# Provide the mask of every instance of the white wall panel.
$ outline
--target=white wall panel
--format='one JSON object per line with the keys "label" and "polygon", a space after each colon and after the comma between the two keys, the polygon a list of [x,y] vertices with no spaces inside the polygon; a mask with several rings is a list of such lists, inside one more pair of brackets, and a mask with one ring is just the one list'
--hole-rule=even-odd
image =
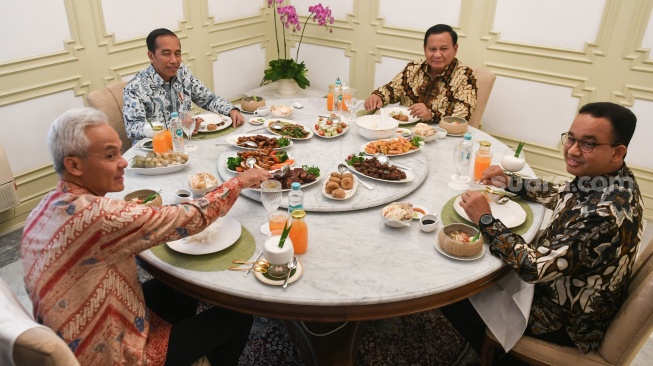
{"label": "white wall panel", "polygon": [[51,53],[64,50],[64,41],[71,39],[64,1],[50,1],[28,0],[16,1],[0,0],[0,6],[4,10],[0,12],[0,44],[2,44],[2,52],[0,52],[0,63],[6,61]]}
{"label": "white wall panel", "polygon": [[380,0],[380,5],[379,16],[385,19],[385,26],[412,29],[418,30],[423,32],[435,24],[443,23],[455,27],[459,24],[461,4],[462,0],[404,0],[400,1],[392,0]]}
{"label": "white wall panel", "polygon": [[[108,34],[114,33],[116,40],[126,40],[146,36],[153,30],[159,28],[166,28],[174,30],[179,28],[179,20],[184,19],[183,0],[102,0],[102,9],[104,16],[104,23]],[[144,16],[144,14],[150,14],[153,16]]]}
{"label": "white wall panel", "polygon": [[[353,4],[354,0],[294,0],[290,2],[296,9],[299,15],[304,16],[308,16],[309,14],[308,10],[309,6],[318,5],[316,4],[320,3],[325,7],[329,6],[330,9],[335,20],[346,20],[347,13],[353,13]],[[313,23],[310,20],[309,23]]]}
{"label": "white wall panel", "polygon": [[518,140],[531,141],[552,148],[557,148],[560,144],[560,134],[567,131],[577,113],[579,99],[572,96],[572,88],[507,77],[497,76],[488,105],[483,116],[483,130],[491,134],[497,134],[510,137]]}
{"label": "white wall panel", "polygon": [[629,145],[628,153],[626,159],[627,164],[636,166],[647,169],[653,169],[653,162],[651,159],[651,139],[653,136],[653,102],[646,100],[636,99],[631,109],[637,117],[637,126],[633,137]]}
{"label": "white wall panel", "polygon": [[[299,56],[300,62],[304,61],[308,69],[307,77],[311,84],[311,88],[323,90],[327,93],[329,85],[334,83],[338,77],[343,81],[348,82],[350,79],[350,58],[346,56],[344,49],[331,47],[302,43]],[[291,55],[296,55],[296,49],[293,47]]]}
{"label": "white wall panel", "polygon": [[411,60],[400,59],[391,57],[383,57],[380,63],[377,63],[375,72],[373,88],[375,89],[390,82]]}
{"label": "white wall panel", "polygon": [[[646,48],[650,50],[653,50],[653,11],[652,11],[649,17],[648,24],[647,28],[646,28],[641,47]],[[653,58],[649,53],[649,59]]]}
{"label": "white wall panel", "polygon": [[605,4],[605,0],[549,0],[545,1],[535,0],[497,0],[497,6],[494,21],[493,30],[500,33],[500,40],[582,50],[586,42],[596,42],[599,28]]}
{"label": "white wall panel", "polygon": [[227,99],[231,100],[242,96],[243,91],[252,89],[259,87],[263,74],[262,70],[266,69],[265,56],[265,51],[260,45],[256,44],[243,47],[219,53],[216,61],[213,62],[213,79],[214,87],[212,88],[216,94]]}
{"label": "white wall panel", "polygon": [[21,131],[27,131],[30,138],[27,144],[24,138],[16,138],[16,135],[10,133],[0,134],[0,143],[4,146],[14,174],[14,175],[52,163],[47,147],[46,139],[48,129],[55,118],[70,108],[84,107],[83,98],[75,96],[73,91],[65,91],[1,107],[0,113],[5,121],[14,121],[19,124]]}
{"label": "white wall panel", "polygon": [[260,8],[268,3],[260,0],[240,0],[236,1],[228,0],[208,0],[208,6],[209,14],[214,17],[215,23],[218,23],[226,21],[248,17],[256,16],[260,14]]}

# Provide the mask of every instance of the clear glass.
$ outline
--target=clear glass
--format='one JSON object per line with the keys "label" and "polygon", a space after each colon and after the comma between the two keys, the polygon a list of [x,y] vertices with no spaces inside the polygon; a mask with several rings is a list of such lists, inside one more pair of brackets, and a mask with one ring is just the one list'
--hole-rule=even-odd
{"label": "clear glass", "polygon": [[355,112],[352,110],[357,103],[357,95],[356,97],[357,90],[353,88],[344,88],[343,91],[343,101],[348,111],[348,117],[347,121],[351,123],[352,112]]}
{"label": "clear glass", "polygon": [[198,148],[198,146],[192,143],[192,135],[194,131],[196,125],[196,121],[192,112],[187,111],[185,112],[180,112],[180,115],[179,115],[183,132],[185,133],[188,138],[188,144],[185,145],[185,151],[196,151]]}
{"label": "clear glass", "polygon": [[455,190],[467,190],[469,187],[467,183],[470,180],[465,181],[464,178],[471,179],[467,174],[469,169],[470,161],[470,157],[466,157],[461,151],[461,146],[459,145],[454,147],[453,160],[456,166],[456,171],[452,178],[454,180],[448,183],[448,187]]}
{"label": "clear glass", "polygon": [[515,150],[508,148],[504,154],[501,160],[501,165],[504,170],[511,172],[517,172],[523,169],[525,165],[525,154],[523,148],[520,153],[519,156],[515,156]]}
{"label": "clear glass", "polygon": [[[261,185],[260,192],[261,190],[261,201],[267,212],[269,216],[273,212],[277,210],[281,202],[282,196],[282,187],[281,182],[271,179],[270,180],[264,181]],[[269,223],[266,221],[261,227],[261,231],[265,234],[269,233]]]}

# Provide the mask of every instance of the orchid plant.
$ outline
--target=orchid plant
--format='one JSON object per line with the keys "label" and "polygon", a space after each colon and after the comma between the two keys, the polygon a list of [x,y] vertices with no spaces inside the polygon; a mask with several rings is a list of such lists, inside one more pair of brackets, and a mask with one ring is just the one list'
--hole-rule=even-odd
{"label": "orchid plant", "polygon": [[[285,0],[267,0],[268,7],[273,9],[278,59],[269,61],[269,68],[265,70],[261,85],[267,82],[277,81],[281,79],[291,79],[295,80],[300,88],[304,89],[311,84],[304,74],[308,71],[303,61],[299,63],[299,52],[306,26],[310,19],[332,32],[328,25],[333,24],[334,19],[328,6],[324,7],[320,4],[309,6],[309,10],[310,14],[302,26],[297,15],[296,9],[293,5],[281,6]],[[295,59],[289,57],[286,41],[286,28],[295,33],[301,31]],[[280,52],[279,40],[276,21],[277,13],[279,14],[279,19],[282,25],[283,43],[283,47],[284,51],[283,56]]]}

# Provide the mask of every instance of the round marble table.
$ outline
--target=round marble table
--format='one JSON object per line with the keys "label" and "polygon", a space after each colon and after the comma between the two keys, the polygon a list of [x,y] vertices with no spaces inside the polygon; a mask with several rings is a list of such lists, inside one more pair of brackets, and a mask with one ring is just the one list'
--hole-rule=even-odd
{"label": "round marble table", "polygon": [[[193,296],[221,306],[253,314],[283,319],[301,348],[308,364],[352,363],[355,359],[356,343],[362,332],[360,321],[406,315],[446,305],[482,291],[507,272],[507,268],[487,251],[483,257],[474,261],[459,261],[442,256],[434,247],[437,232],[425,233],[419,230],[417,221],[407,228],[392,228],[384,225],[380,212],[385,202],[399,200],[420,205],[438,215],[449,198],[462,193],[446,187],[453,173],[452,148],[462,140],[453,136],[427,143],[420,152],[391,159],[398,163],[411,166],[426,173],[422,182],[398,188],[396,184],[365,180],[375,188],[367,191],[361,184],[350,202],[329,200],[322,195],[320,182],[304,190],[305,202],[310,208],[306,218],[309,229],[309,244],[307,253],[298,256],[304,268],[302,277],[284,289],[262,283],[251,273],[247,276],[235,271],[199,272],[178,268],[163,262],[149,251],[140,254],[139,261],[154,276]],[[128,173],[125,178],[125,193],[141,188],[161,189],[164,203],[173,203],[173,191],[186,185],[188,174],[204,170],[222,176],[223,157],[237,154],[237,148],[223,144],[224,138],[194,141],[201,149],[191,153],[190,166],[177,173],[157,176],[144,176]],[[327,175],[349,154],[357,151],[365,141],[352,125],[346,135],[332,139],[322,139],[316,136],[307,141],[295,142],[289,150],[299,164],[316,165]],[[245,190],[227,216],[238,221],[255,236],[257,248],[252,260],[261,252],[265,237],[258,230],[266,218],[266,211],[256,199],[258,193]],[[318,114],[327,114],[324,98],[300,99],[305,108],[296,111],[290,119],[308,126],[314,123]],[[492,142],[493,162],[498,163],[507,146],[480,130],[470,129],[475,141],[487,140]],[[533,239],[541,223],[544,210],[540,204],[528,203],[533,212],[533,224],[523,236],[528,241]],[[311,323],[350,321],[339,334],[323,337],[311,335],[319,328],[330,328],[332,324]],[[255,127],[247,124],[234,133],[245,133]],[[140,152],[133,146],[124,156],[129,158]],[[535,175],[527,166],[522,173]],[[112,197],[122,197],[124,193],[112,193]],[[293,102],[281,100],[274,104]]]}

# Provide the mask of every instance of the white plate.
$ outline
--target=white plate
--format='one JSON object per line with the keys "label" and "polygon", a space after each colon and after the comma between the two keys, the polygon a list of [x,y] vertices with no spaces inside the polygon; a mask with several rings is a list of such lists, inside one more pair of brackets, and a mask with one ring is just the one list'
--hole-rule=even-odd
{"label": "white plate", "polygon": [[161,175],[174,173],[180,171],[189,165],[190,159],[184,164],[177,165],[164,167],[144,168],[125,168],[125,171],[131,171],[141,175],[147,175],[151,176],[154,175]]}
{"label": "white plate", "polygon": [[[281,118],[270,118],[265,121],[265,125],[268,131],[280,136],[286,137],[290,139],[299,140],[305,140],[310,139],[313,135],[312,129],[300,123],[294,122],[293,121]],[[269,128],[269,124],[273,122],[277,122],[277,121],[283,124],[289,124],[301,126],[308,132],[307,136],[302,138],[298,138],[282,135],[273,129]]]}
{"label": "white plate", "polygon": [[[282,286],[286,278],[274,279],[274,280],[267,277],[262,273],[258,272],[254,272],[257,279],[262,282],[271,285],[278,286]],[[287,283],[290,284],[298,280],[302,276],[303,272],[303,266],[300,260],[297,257],[297,267],[294,274],[292,274]],[[261,260],[265,260],[262,256]]]}
{"label": "white plate", "polygon": [[[302,189],[313,185],[317,183],[322,177],[322,175],[321,175],[317,177],[315,181],[308,183],[302,184],[300,185]],[[257,192],[260,192],[260,189],[258,188],[246,188]],[[291,190],[292,189],[282,189],[281,193],[282,192],[287,192]]]}
{"label": "white plate", "polygon": [[[507,228],[513,228],[525,223],[527,215],[523,208],[516,202],[510,200],[506,203],[501,205],[493,201],[490,202],[490,208],[494,217],[502,221]],[[470,221],[464,210],[459,204],[461,200],[461,196],[458,196],[453,203],[454,208],[457,213],[466,220]]]}
{"label": "white plate", "polygon": [[319,123],[320,120],[324,120],[327,118],[319,117],[318,116],[318,120],[311,126],[312,131],[317,137],[329,139],[339,137],[343,135],[348,131],[350,126],[349,125],[346,121],[339,120],[339,122],[343,122],[347,123],[347,127],[344,128],[342,133],[339,134],[335,136],[321,136],[318,131],[319,130],[315,129],[315,125]]}
{"label": "white plate", "polygon": [[400,113],[405,115],[408,117],[408,121],[404,122],[397,120],[400,125],[403,124],[409,124],[414,123],[420,121],[420,118],[415,117],[411,116],[409,111],[407,107],[390,107],[386,108],[381,109],[387,111],[388,115],[388,116],[392,118],[392,114],[398,114]]}
{"label": "white plate", "polygon": [[[364,177],[378,181],[392,183],[404,183],[409,182],[415,179],[415,175],[413,171],[405,170],[398,168],[397,169],[402,171],[406,174],[406,178],[401,180],[388,180],[371,177],[360,172],[355,169],[355,167],[351,166],[348,165],[349,170],[355,174]],[[347,164],[346,161],[345,164]]]}
{"label": "white plate", "polygon": [[436,241],[435,239],[434,244],[435,249],[441,253],[443,255],[449,258],[462,261],[473,261],[482,258],[485,252],[485,245],[483,245],[481,250],[476,256],[466,257],[457,256],[447,253],[442,247],[437,239],[437,235],[436,237]]}
{"label": "white plate", "polygon": [[153,151],[152,143],[152,139],[150,138],[144,138],[137,143],[137,145],[141,150],[148,151]]}
{"label": "white plate", "polygon": [[254,117],[249,119],[250,124],[255,125],[261,125],[265,122],[265,118],[261,117]]}
{"label": "white plate", "polygon": [[[240,238],[242,229],[240,223],[233,219],[221,217],[210,225],[203,231],[193,236],[166,243],[170,248],[178,252],[193,255],[199,255],[208,254],[223,250],[231,246]],[[189,240],[189,238],[206,235],[208,234],[209,242],[205,243]]]}
{"label": "white plate", "polygon": [[413,219],[420,219],[425,215],[429,214],[430,213],[429,210],[422,206],[413,204],[413,209],[418,208],[424,211],[425,213],[423,214],[419,212],[414,211],[413,214]]}
{"label": "white plate", "polygon": [[[227,170],[227,171],[238,174],[238,172],[234,170],[229,169],[227,165],[227,161],[226,159],[224,163]],[[288,159],[293,159],[292,155],[290,153],[286,153],[288,154]],[[279,170],[277,169],[273,170],[270,170],[270,172],[273,172]],[[292,165],[290,165],[291,168],[295,166],[294,162]]]}
{"label": "white plate", "polygon": [[326,186],[329,181],[328,179],[325,179],[325,183],[322,187],[322,194],[326,197],[330,199],[337,200],[346,200],[350,198],[354,195],[357,190],[359,185],[358,180],[354,179],[353,180],[353,188],[349,190],[344,190],[345,192],[345,197],[343,198],[336,198],[334,197],[330,194],[326,192]]}
{"label": "white plate", "polygon": [[464,134],[452,134],[448,133],[447,136],[454,137],[464,137]]}
{"label": "white plate", "polygon": [[410,137],[412,133],[410,129],[404,128],[397,128],[396,133],[398,136],[406,138]]}
{"label": "white plate", "polygon": [[[237,145],[238,138],[243,137],[256,136],[260,135],[265,137],[279,139],[283,137],[283,136],[264,134],[231,134],[226,137],[225,140],[228,144],[239,148],[253,150],[258,150],[258,148],[254,148],[242,145]],[[282,150],[288,148],[293,145],[293,142],[290,138],[288,146],[276,148],[273,150]]]}
{"label": "white plate", "polygon": [[[217,114],[202,114],[200,115],[196,115],[195,118],[200,117],[204,120],[201,124],[198,133],[211,133],[219,131],[227,128],[232,125],[232,121],[230,117]],[[206,126],[209,124],[218,124],[222,122],[225,124],[218,126],[216,130],[207,130]]]}
{"label": "white plate", "polygon": [[[424,146],[424,142],[422,141],[419,148],[411,150],[407,152],[399,154],[385,154],[390,157],[393,156],[398,156],[410,154],[421,150]],[[367,153],[365,149],[368,144],[378,141],[384,140],[389,141],[394,139],[382,139],[380,140],[376,140],[365,143],[359,148],[359,151],[364,153],[368,155],[372,155],[374,154]],[[397,138],[404,138],[402,137],[394,137]]]}

